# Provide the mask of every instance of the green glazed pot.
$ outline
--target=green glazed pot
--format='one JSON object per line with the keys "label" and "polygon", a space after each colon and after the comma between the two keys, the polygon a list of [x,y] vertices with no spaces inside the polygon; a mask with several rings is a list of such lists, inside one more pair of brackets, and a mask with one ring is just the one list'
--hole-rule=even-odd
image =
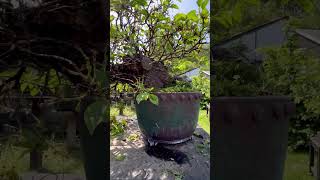
{"label": "green glazed pot", "polygon": [[143,101],[138,104],[136,102],[136,110],[139,127],[141,131],[150,144],[155,143],[175,144],[187,141],[187,140],[191,139],[193,133],[197,125],[200,107],[201,93],[193,92],[187,93],[153,93],[159,97],[159,105],[155,105],[148,101]]}

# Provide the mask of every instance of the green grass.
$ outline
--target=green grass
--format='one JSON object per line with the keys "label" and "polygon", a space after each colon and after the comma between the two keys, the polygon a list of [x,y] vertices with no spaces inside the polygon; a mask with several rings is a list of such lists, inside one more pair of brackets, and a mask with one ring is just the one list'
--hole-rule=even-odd
{"label": "green grass", "polygon": [[[123,112],[125,116],[131,117],[136,115],[135,114],[134,108],[133,110],[130,106],[126,106]],[[110,111],[110,116],[115,116],[119,115],[119,111],[115,106],[111,106]]]}
{"label": "green grass", "polygon": [[203,128],[209,135],[210,133],[210,126],[209,115],[206,114],[206,110],[200,110],[199,116],[199,120],[198,122],[199,126]]}
{"label": "green grass", "polygon": [[287,157],[286,163],[285,165],[284,180],[312,180],[315,178],[310,175],[308,167],[309,163],[308,154],[306,153],[298,153],[289,151]]}
{"label": "green grass", "polygon": [[[83,165],[81,160],[80,151],[75,151],[69,154],[66,149],[63,143],[57,143],[51,142],[54,148],[50,148],[44,152],[43,161],[43,167],[53,173],[72,173],[82,175],[84,175]],[[14,168],[17,173],[20,174],[29,171],[29,153],[21,157],[20,158],[21,154],[27,149],[7,144],[9,143],[2,143],[0,151],[0,175],[4,171],[9,169]]]}

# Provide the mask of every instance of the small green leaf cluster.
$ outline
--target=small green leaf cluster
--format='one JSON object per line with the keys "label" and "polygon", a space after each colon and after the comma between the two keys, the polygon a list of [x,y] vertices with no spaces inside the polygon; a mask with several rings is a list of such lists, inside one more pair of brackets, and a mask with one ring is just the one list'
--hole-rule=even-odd
{"label": "small green leaf cluster", "polygon": [[126,120],[117,121],[115,116],[111,116],[110,125],[110,136],[111,138],[114,137],[118,136],[123,134],[126,127],[127,127],[127,123]]}
{"label": "small green leaf cluster", "polygon": [[137,94],[136,99],[137,103],[140,104],[140,102],[149,100],[151,103],[155,105],[159,105],[159,98],[156,96],[158,95],[152,94],[152,92],[154,88],[145,88],[144,84],[143,83],[139,81],[137,84],[137,88],[139,93]]}
{"label": "small green leaf cluster", "polygon": [[193,78],[192,79],[192,86],[194,90],[202,93],[201,106],[202,108],[206,108],[207,106],[210,102],[210,80],[209,78],[202,76],[204,75],[200,75]]}

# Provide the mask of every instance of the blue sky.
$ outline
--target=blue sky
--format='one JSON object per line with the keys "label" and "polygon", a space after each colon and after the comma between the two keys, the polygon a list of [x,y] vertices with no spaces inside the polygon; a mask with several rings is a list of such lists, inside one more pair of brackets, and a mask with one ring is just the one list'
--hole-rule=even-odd
{"label": "blue sky", "polygon": [[[173,15],[180,12],[181,13],[187,13],[191,11],[192,10],[197,10],[198,12],[198,6],[196,2],[198,1],[196,0],[183,0],[180,2],[177,1],[177,0],[173,1],[179,6],[179,9],[172,11]],[[210,1],[207,6],[207,9],[210,10]]]}

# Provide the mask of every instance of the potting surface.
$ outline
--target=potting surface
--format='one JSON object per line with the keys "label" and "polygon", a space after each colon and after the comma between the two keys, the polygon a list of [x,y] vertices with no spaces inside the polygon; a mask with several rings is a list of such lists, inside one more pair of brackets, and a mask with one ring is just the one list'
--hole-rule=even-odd
{"label": "potting surface", "polygon": [[[201,128],[198,126],[191,140],[181,144],[160,146],[159,148],[148,148],[148,154],[145,147],[147,147],[141,135],[136,118],[131,118],[127,120],[128,125],[125,133],[120,137],[115,138],[111,140],[110,159],[110,176],[112,180],[130,179],[148,179],[173,180],[177,179],[190,180],[210,180],[210,158],[209,135]],[[170,152],[164,152],[167,148]],[[173,150],[174,154],[169,150]],[[186,155],[188,159],[184,159]],[[183,159],[186,161],[178,161]]]}
{"label": "potting surface", "polygon": [[78,175],[70,174],[53,174],[41,173],[33,172],[29,172],[21,175],[21,180],[86,180],[86,178],[82,176]]}

